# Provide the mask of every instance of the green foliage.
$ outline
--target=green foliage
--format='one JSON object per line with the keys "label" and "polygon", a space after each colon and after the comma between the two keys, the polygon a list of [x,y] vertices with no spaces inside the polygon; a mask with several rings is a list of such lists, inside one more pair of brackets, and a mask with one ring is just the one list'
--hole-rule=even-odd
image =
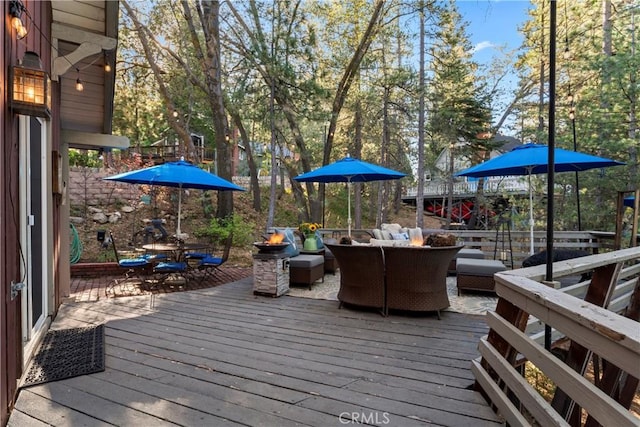
{"label": "green foliage", "polygon": [[253,233],[256,225],[235,214],[231,217],[223,218],[214,218],[210,221],[209,225],[201,228],[195,231],[196,237],[208,239],[217,246],[222,246],[232,232],[233,234],[233,246],[243,246],[248,244],[253,241]]}
{"label": "green foliage", "polygon": [[99,253],[97,257],[97,262],[101,263],[110,262],[115,262],[116,260],[115,255],[111,249],[110,247],[109,250],[106,250]]}
{"label": "green foliage", "polygon": [[103,163],[99,152],[94,150],[85,150],[69,149],[69,166],[76,166],[96,168],[101,167]]}
{"label": "green foliage", "polygon": [[482,92],[475,75],[477,64],[473,62],[469,54],[470,44],[466,31],[466,25],[452,2],[446,10],[442,10],[439,16],[439,28],[436,42],[431,50],[433,78],[432,89],[428,95],[432,110],[428,126],[433,139],[436,143],[432,149],[436,149],[438,153],[444,148],[461,140],[465,141],[464,151],[470,156],[486,149],[486,139],[480,139],[478,136],[489,129],[491,117],[487,101],[481,96]]}

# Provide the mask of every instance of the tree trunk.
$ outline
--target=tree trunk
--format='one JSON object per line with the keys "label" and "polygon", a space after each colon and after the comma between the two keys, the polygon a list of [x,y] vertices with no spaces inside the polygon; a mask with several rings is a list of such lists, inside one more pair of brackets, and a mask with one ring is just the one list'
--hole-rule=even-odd
{"label": "tree trunk", "polygon": [[[362,112],[362,105],[360,100],[358,99],[355,106],[355,133],[353,151],[353,157],[361,160],[362,154],[362,131],[363,127]],[[355,222],[354,229],[362,229],[362,197],[361,193],[362,189],[362,183],[353,183],[351,189],[354,193],[353,201],[354,203],[354,214]]]}
{"label": "tree trunk", "polygon": [[253,155],[253,149],[252,145],[241,118],[237,111],[233,111],[231,114],[232,119],[240,134],[241,139],[246,147],[247,157],[247,161],[249,169],[250,179],[250,186],[253,196],[253,209],[257,212],[261,212],[261,194],[258,176],[258,172]]}
{"label": "tree trunk", "polygon": [[[323,152],[323,165],[329,164],[333,145],[333,141],[339,115],[348,93],[351,85],[358,74],[362,60],[367,52],[373,39],[380,29],[383,12],[384,0],[376,0],[373,12],[366,29],[355,52],[344,73],[338,86],[332,105],[331,115],[327,137]],[[324,197],[324,187],[320,186],[318,199],[322,200]]]}
{"label": "tree trunk", "polygon": [[[637,115],[638,93],[638,87],[637,82],[636,69],[631,69],[629,96],[630,101],[629,112],[629,130],[628,135],[631,140],[636,141],[637,135]],[[629,151],[629,163],[630,179],[628,185],[627,190],[635,190],[633,183],[638,183],[638,144],[631,144]],[[631,56],[635,58],[636,52],[636,40],[635,11],[632,10],[631,35]]]}
{"label": "tree trunk", "polygon": [[423,228],[424,224],[424,146],[425,108],[425,96],[424,92],[425,88],[425,25],[424,2],[421,0],[419,13],[420,15],[420,31],[419,80],[419,105],[418,128],[418,147],[417,182],[416,205],[416,227]]}
{"label": "tree trunk", "polygon": [[[180,114],[177,110],[172,100],[164,80],[162,76],[162,72],[155,59],[156,57],[150,46],[150,38],[148,35],[148,30],[138,19],[136,14],[126,0],[123,0],[122,3],[128,15],[131,19],[137,32],[148,62],[158,86],[158,90],[166,106],[167,110],[166,118],[169,124],[179,137],[180,149],[186,160],[191,160],[195,155],[195,148],[189,132],[182,125],[183,121],[179,120]],[[174,116],[173,112],[177,112],[177,116]]]}
{"label": "tree trunk", "polygon": [[[205,63],[206,70],[205,77],[208,89],[210,105],[213,116],[213,123],[217,153],[217,172],[224,179],[231,180],[233,173],[231,166],[231,152],[232,150],[228,122],[224,106],[224,99],[222,91],[220,38],[219,15],[220,2],[216,0],[202,2],[203,22],[203,28],[205,28],[206,50],[207,59]],[[223,218],[233,215],[233,192],[219,192],[217,217]]]}

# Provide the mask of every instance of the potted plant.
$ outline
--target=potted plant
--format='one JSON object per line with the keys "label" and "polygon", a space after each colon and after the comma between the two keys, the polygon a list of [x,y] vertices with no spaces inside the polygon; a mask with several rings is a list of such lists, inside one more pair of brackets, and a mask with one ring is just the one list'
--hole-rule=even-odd
{"label": "potted plant", "polygon": [[300,224],[298,229],[303,237],[303,244],[304,250],[309,251],[314,251],[318,250],[317,238],[315,232],[320,228],[320,224],[314,223],[307,222]]}

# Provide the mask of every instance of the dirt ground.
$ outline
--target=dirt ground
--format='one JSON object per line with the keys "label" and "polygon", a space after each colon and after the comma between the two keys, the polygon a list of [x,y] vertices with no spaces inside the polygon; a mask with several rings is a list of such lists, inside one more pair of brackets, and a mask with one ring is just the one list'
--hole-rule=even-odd
{"label": "dirt ground", "polygon": [[[116,261],[112,246],[104,246],[97,240],[98,230],[111,231],[114,236],[118,250],[123,251],[134,250],[133,234],[145,228],[145,220],[160,218],[165,220],[164,227],[169,235],[175,234],[176,224],[177,203],[169,197],[169,192],[157,198],[153,204],[139,204],[133,212],[127,213],[119,206],[95,206],[108,215],[114,212],[120,212],[121,218],[113,223],[100,224],[92,219],[93,214],[86,206],[72,206],[71,216],[84,218],[84,223],[73,225],[82,244],[82,251],[79,262],[101,262]],[[248,224],[253,224],[253,237],[245,246],[233,246],[228,263],[231,266],[243,267],[252,265],[253,241],[261,241],[267,216],[266,207],[262,213],[257,213],[252,207],[250,193],[234,193],[234,211]],[[193,191],[183,197],[181,226],[181,230],[189,235],[189,240],[195,240],[197,231],[208,225],[210,220],[205,217],[199,191]],[[410,227],[415,226],[415,208],[403,205],[398,213],[390,212],[388,222]],[[276,211],[297,211],[290,196],[285,195],[278,202]],[[424,228],[442,228],[443,221],[434,216],[424,215]],[[278,222],[278,213],[276,212],[276,225],[295,227],[298,225]],[[364,228],[373,228],[370,224]]]}

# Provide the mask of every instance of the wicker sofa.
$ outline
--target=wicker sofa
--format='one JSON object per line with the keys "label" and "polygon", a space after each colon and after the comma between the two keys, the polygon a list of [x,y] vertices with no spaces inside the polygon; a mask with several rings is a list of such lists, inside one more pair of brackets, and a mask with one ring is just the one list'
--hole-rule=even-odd
{"label": "wicker sofa", "polygon": [[440,318],[439,311],[449,306],[446,284],[447,271],[449,262],[463,246],[431,247],[405,246],[383,246],[335,245],[327,244],[335,256],[341,271],[341,280],[338,298],[340,302],[361,306],[380,308],[385,315],[391,310],[397,310],[419,312],[436,311]]}

